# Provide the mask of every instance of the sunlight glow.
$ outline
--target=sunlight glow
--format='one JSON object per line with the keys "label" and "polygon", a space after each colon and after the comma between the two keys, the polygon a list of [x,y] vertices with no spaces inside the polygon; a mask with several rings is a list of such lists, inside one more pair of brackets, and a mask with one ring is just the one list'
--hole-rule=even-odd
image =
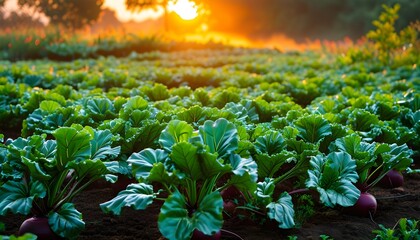
{"label": "sunlight glow", "polygon": [[191,20],[195,19],[198,15],[198,9],[196,4],[195,3],[188,0],[179,0],[174,3],[171,2],[168,7],[169,11],[173,11],[179,15],[182,19],[187,20]]}
{"label": "sunlight glow", "polygon": [[125,0],[105,0],[104,4],[103,5],[104,8],[110,8],[116,11],[117,18],[121,21],[125,22],[134,20],[135,21],[139,22],[144,21],[148,19],[156,19],[162,16],[163,14],[163,9],[161,8],[155,9],[157,10],[151,9],[146,9],[140,12],[132,12],[128,10],[127,9],[125,5]]}

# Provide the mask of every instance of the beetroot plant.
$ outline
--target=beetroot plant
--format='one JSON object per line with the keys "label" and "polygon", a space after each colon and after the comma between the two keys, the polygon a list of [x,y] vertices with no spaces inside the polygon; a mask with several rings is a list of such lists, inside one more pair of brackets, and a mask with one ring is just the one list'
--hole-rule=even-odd
{"label": "beetroot plant", "polygon": [[[219,232],[223,224],[223,200],[219,192],[230,186],[234,186],[244,192],[256,190],[257,170],[257,164],[250,158],[243,158],[234,152],[238,149],[239,138],[235,125],[223,118],[215,121],[206,120],[195,132],[193,127],[184,121],[172,120],[159,137],[160,149],[152,149],[148,148],[133,154],[127,160],[131,166],[133,175],[140,182],[128,186],[126,190],[121,191],[115,198],[100,205],[103,211],[119,214],[124,206],[140,210],[146,209],[154,200],[164,200],[158,219],[158,227],[163,236],[169,239],[188,239],[193,236],[193,232],[198,231],[206,235],[213,235]],[[163,188],[155,190],[153,184],[158,185]],[[166,192],[167,197],[163,197],[162,192]]]}
{"label": "beetroot plant", "polygon": [[352,211],[358,215],[365,216],[373,215],[375,213],[377,204],[375,198],[367,191],[370,189],[381,181],[389,173],[394,170],[402,171],[407,169],[413,161],[410,156],[412,155],[412,150],[408,148],[406,144],[401,145],[393,144],[369,143],[362,141],[362,138],[356,134],[352,134],[336,140],[330,147],[330,149],[337,149],[348,153],[356,161],[358,177],[357,185],[361,192],[360,198],[352,209]]}
{"label": "beetroot plant", "polygon": [[1,166],[1,178],[4,183],[0,188],[0,214],[4,215],[10,212],[16,214],[32,215],[36,217],[46,218],[50,228],[56,235],[66,238],[76,238],[84,228],[84,224],[81,213],[77,210],[72,202],[74,198],[87,187],[100,178],[104,178],[108,171],[103,161],[113,159],[119,154],[120,147],[112,148],[112,135],[110,131],[97,131],[90,128],[83,128],[79,125],[60,128],[53,132],[54,140],[45,140],[45,135],[34,135],[28,138],[19,138],[8,142],[1,152],[4,157]]}

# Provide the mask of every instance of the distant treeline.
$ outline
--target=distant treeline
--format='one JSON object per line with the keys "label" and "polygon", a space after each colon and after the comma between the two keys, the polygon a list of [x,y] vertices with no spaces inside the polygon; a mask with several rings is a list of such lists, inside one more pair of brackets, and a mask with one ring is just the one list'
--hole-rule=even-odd
{"label": "distant treeline", "polygon": [[303,40],[308,38],[317,39],[328,39],[332,40],[341,39],[346,36],[356,39],[360,37],[373,28],[372,21],[377,18],[382,10],[382,4],[392,5],[398,3],[402,6],[399,15],[400,17],[396,25],[398,30],[416,20],[420,20],[420,0],[257,0],[214,0],[206,2],[210,9],[210,25],[212,29],[228,32],[237,32],[255,38],[265,38],[277,33],[282,33],[288,36],[299,40]]}

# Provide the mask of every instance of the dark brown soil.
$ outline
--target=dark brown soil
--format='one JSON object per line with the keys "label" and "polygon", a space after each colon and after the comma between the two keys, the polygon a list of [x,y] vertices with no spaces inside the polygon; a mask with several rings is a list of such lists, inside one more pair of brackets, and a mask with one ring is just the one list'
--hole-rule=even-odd
{"label": "dark brown soil", "polygon": [[[238,239],[226,231],[232,232],[238,235],[243,239],[287,239],[287,236],[296,236],[300,239],[319,239],[319,235],[327,235],[337,239],[370,239],[374,237],[372,230],[378,228],[378,224],[382,224],[388,227],[393,227],[400,218],[420,219],[420,175],[405,176],[406,180],[403,188],[391,189],[376,188],[369,191],[377,197],[378,209],[373,219],[353,216],[343,213],[341,209],[319,208],[317,213],[305,222],[301,228],[286,230],[278,229],[275,224],[269,222],[263,225],[247,220],[241,220],[237,217],[225,221],[222,234],[222,239]],[[157,227],[157,218],[160,206],[156,204],[152,205],[145,211],[137,211],[125,208],[121,216],[114,216],[102,213],[98,204],[111,199],[114,195],[109,188],[87,190],[75,200],[77,209],[83,213],[86,228],[78,239],[163,239]],[[20,225],[26,217],[9,215],[0,219],[6,226],[6,234],[16,234]]]}

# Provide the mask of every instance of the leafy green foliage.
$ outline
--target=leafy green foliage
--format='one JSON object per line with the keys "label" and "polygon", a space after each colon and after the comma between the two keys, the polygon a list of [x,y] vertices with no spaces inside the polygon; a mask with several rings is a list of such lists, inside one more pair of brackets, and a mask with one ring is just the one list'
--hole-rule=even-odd
{"label": "leafy green foliage", "polygon": [[292,199],[290,195],[286,193],[282,193],[279,198],[277,202],[273,202],[267,205],[268,212],[267,214],[269,218],[274,219],[279,223],[279,227],[282,228],[291,228],[295,225],[294,220],[294,211],[293,206]]}
{"label": "leafy green foliage", "polygon": [[83,128],[78,124],[72,127],[65,127],[57,129],[53,134],[55,140],[45,140],[45,135],[40,136],[36,135],[26,138],[18,138],[7,145],[5,151],[6,162],[18,172],[13,178],[7,178],[0,188],[1,195],[0,214],[5,215],[8,211],[28,215],[29,213],[48,217],[51,229],[61,237],[74,238],[85,228],[81,213],[76,210],[71,202],[75,196],[92,183],[110,173],[102,160],[111,160],[119,155],[119,147],[112,148],[112,133],[108,130],[95,130],[89,127]]}
{"label": "leafy green foliage", "polygon": [[71,239],[78,235],[84,228],[86,224],[82,220],[82,214],[76,210],[73,203],[64,203],[58,211],[50,213],[48,217],[48,221],[51,228],[56,234],[62,237],[70,238]]}
{"label": "leafy green foliage", "polygon": [[308,115],[310,116],[305,116],[300,118],[294,122],[295,127],[297,128],[299,132],[298,136],[307,141],[311,143],[316,143],[318,142],[325,137],[332,134],[331,129],[331,127],[327,120],[318,115]]}
{"label": "leafy green foliage", "polygon": [[34,199],[38,197],[43,199],[46,195],[46,189],[44,185],[40,182],[32,182],[29,186],[24,183],[20,182],[9,181],[4,184],[0,187],[0,214],[5,215],[9,211],[13,213],[18,213],[26,215],[30,213]]}
{"label": "leafy green foliage", "polygon": [[384,11],[380,15],[378,20],[373,21],[373,25],[377,28],[375,30],[371,30],[366,37],[374,42],[374,46],[380,61],[385,64],[389,64],[394,58],[396,54],[400,52],[403,47],[407,45],[414,44],[416,40],[418,33],[414,27],[409,26],[402,30],[398,33],[395,29],[395,23],[398,18],[398,12],[400,9],[400,5],[396,4],[391,7],[384,4],[382,6]]}
{"label": "leafy green foliage", "polygon": [[167,151],[170,152],[173,145],[177,143],[189,141],[187,140],[192,136],[193,132],[193,128],[186,122],[175,120],[170,122],[162,132],[160,137],[159,138],[159,142],[162,147]]}
{"label": "leafy green foliage", "polygon": [[126,190],[120,192],[116,197],[109,201],[104,203],[100,204],[101,209],[105,212],[111,212],[118,215],[120,214],[122,207],[131,207],[136,210],[144,210],[148,205],[152,204],[153,200],[157,195],[153,192],[153,186],[142,183],[138,184],[130,184]]}
{"label": "leafy green foliage", "polygon": [[222,214],[223,206],[223,202],[222,198],[218,192],[214,192],[203,198],[194,212],[188,207],[186,199],[179,192],[175,192],[166,200],[161,209],[158,220],[159,229],[164,236],[169,239],[190,239],[192,232],[196,229],[207,235],[213,235],[222,227],[223,219]]}
{"label": "leafy green foliage", "polygon": [[218,158],[223,158],[237,149],[238,144],[238,140],[237,130],[234,124],[231,123],[225,119],[219,119],[214,122],[209,120],[204,123],[204,125],[199,127],[199,132],[202,139],[204,143],[208,146],[211,153],[218,153]]}
{"label": "leafy green foliage", "polygon": [[306,183],[306,187],[316,189],[320,194],[320,201],[329,207],[333,207],[337,204],[343,206],[350,206],[354,205],[359,197],[360,192],[353,184],[359,179],[356,170],[356,165],[355,161],[351,159],[350,155],[344,152],[334,152],[325,157],[321,155],[313,157],[310,162],[312,168],[308,171],[309,177]]}
{"label": "leafy green foliage", "polygon": [[420,236],[420,228],[419,221],[405,218],[401,218],[398,222],[398,227],[397,229],[395,225],[392,229],[386,227],[381,224],[379,224],[379,229],[373,230],[372,232],[376,235],[374,239],[375,240],[393,239],[397,240],[398,239],[404,239],[411,240],[418,239]]}

